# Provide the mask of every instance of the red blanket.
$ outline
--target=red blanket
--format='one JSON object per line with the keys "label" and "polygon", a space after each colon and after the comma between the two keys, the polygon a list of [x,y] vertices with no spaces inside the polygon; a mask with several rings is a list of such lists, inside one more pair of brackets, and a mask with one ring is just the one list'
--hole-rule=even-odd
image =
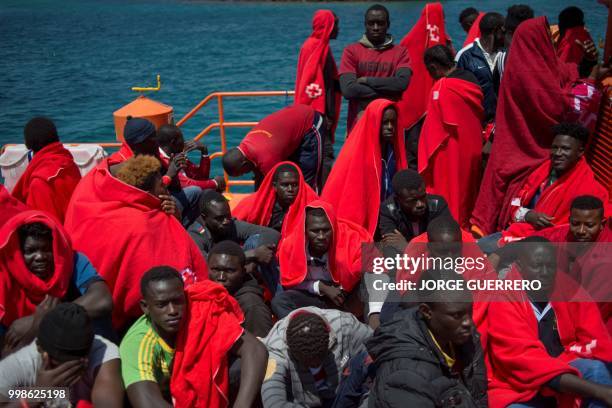
{"label": "red blanket", "polygon": [[[552,184],[544,189],[533,210],[554,217],[554,224],[564,224],[568,222],[571,204],[576,197],[583,195],[592,195],[601,199],[606,206],[610,206],[607,190],[596,181],[592,170],[583,156],[574,168],[569,171]],[[512,209],[503,225],[511,222],[511,216],[519,206],[527,206],[539,189],[542,184],[546,182],[551,172],[551,161],[547,160],[531,173],[516,196],[510,199],[515,202],[508,205]],[[536,229],[529,223],[513,223],[507,230],[503,231],[503,241],[507,242],[523,238],[534,233]]]}
{"label": "red blanket", "polygon": [[80,172],[74,161],[70,152],[59,142],[55,142],[48,145],[36,153],[12,191],[12,195],[32,209],[45,211],[63,223],[68,205],[73,192],[81,177]]}
{"label": "red blanket", "polygon": [[237,302],[222,286],[210,281],[205,281],[191,285],[186,289],[187,307],[183,319],[183,326],[178,336],[173,364],[171,383],[171,391],[175,407],[220,408],[228,406],[229,377],[228,352],[243,333],[241,325],[244,320],[243,314]]}
{"label": "red blanket", "polygon": [[[608,361],[612,360],[612,342],[594,303],[590,302],[553,302],[552,306],[557,319],[558,334],[565,351],[559,357],[551,357],[538,337],[538,325],[533,309],[525,294],[521,293],[510,296],[506,302],[493,302],[489,304],[489,343],[488,356],[493,369],[489,374],[489,403],[492,408],[504,408],[511,403],[528,401],[536,395],[548,381],[559,375],[566,373],[578,374],[577,370],[568,364],[576,358],[590,358]],[[573,407],[574,399],[569,395],[557,395],[561,407]],[[506,279],[520,279],[518,272],[514,269]]]}
{"label": "red blanket", "polygon": [[116,163],[122,162],[125,161],[133,156],[134,154],[129,146],[124,142],[121,146],[120,150],[112,154],[109,158],[111,162]]}
{"label": "red blanket", "polygon": [[587,30],[583,27],[574,27],[567,30],[557,44],[557,55],[560,60],[567,63],[574,63],[579,64],[582,60],[585,54],[582,46],[575,41],[583,43],[588,40],[593,41]]}
{"label": "red blanket", "polygon": [[509,204],[509,197],[514,197],[531,171],[549,157],[552,140],[552,126],[564,119],[564,114],[570,109],[572,101],[571,92],[571,85],[577,77],[577,70],[575,64],[566,64],[558,60],[550,35],[546,18],[540,17],[523,22],[516,31],[506,63],[498,101],[495,139],[472,217],[471,222],[486,235],[504,228],[498,220],[508,220]]}
{"label": "red blanket", "polygon": [[66,218],[66,228],[71,235],[75,249],[85,254],[99,273],[107,282],[113,295],[113,325],[118,328],[142,314],[139,305],[140,295],[140,280],[144,273],[154,266],[166,265],[177,269],[183,276],[187,283],[194,280],[202,280],[207,278],[207,266],[198,248],[176,218],[161,211],[159,199],[148,193],[126,184],[111,175],[109,169],[109,161],[105,160],[84,178],[75,191]]}
{"label": "red blanket", "polygon": [[272,183],[274,174],[277,168],[284,164],[292,164],[296,169],[299,176],[299,190],[295,200],[288,210],[283,223],[283,230],[293,231],[294,225],[286,222],[289,220],[296,220],[299,211],[312,201],[317,199],[317,195],[308,184],[306,184],[300,168],[291,162],[280,162],[270,170],[267,174],[258,190],[241,201],[232,212],[232,215],[238,219],[251,223],[264,226],[268,226],[276,200],[276,196]]}
{"label": "red blanket", "polygon": [[9,191],[3,186],[5,185],[0,184],[0,227],[6,223],[10,218],[19,213],[28,209],[27,206],[22,203],[10,195]]}
{"label": "red blanket", "polygon": [[[66,294],[73,271],[74,256],[68,236],[61,225],[44,212],[27,210],[16,215],[0,228],[0,320],[2,324],[8,327],[14,320],[34,313],[38,304],[48,295],[61,298]],[[52,230],[53,240],[54,274],[44,282],[30,271],[25,264],[17,231],[22,225],[37,222],[45,224]]]}
{"label": "red blanket", "polygon": [[[349,220],[364,227],[370,234],[374,235],[378,220],[378,214],[380,205],[382,166],[382,155],[380,145],[380,132],[383,112],[387,107],[394,106],[393,102],[383,99],[378,99],[370,103],[348,137],[335,162],[321,195],[322,199],[332,204],[339,218]],[[403,169],[407,166],[403,133],[398,129],[394,143],[394,148],[397,171]]]}
{"label": "red blanket", "polygon": [[307,244],[305,226],[307,208],[323,208],[332,226],[333,235],[328,254],[329,269],[334,282],[341,285],[344,290],[350,292],[360,280],[362,275],[362,244],[372,242],[372,236],[360,226],[350,221],[341,219],[337,217],[331,205],[326,202],[318,200],[312,202],[299,213],[295,228],[287,231],[287,235],[283,236],[278,249],[278,253],[281,275],[281,284],[285,287],[295,286],[303,282],[307,275],[307,269],[306,248]]}
{"label": "red blanket", "polygon": [[468,33],[465,41],[463,45],[463,47],[465,47],[471,44],[478,38],[480,38],[481,35],[479,26],[480,22],[485,14],[484,12],[479,12],[478,16],[472,25]]}
{"label": "red blanket", "polygon": [[470,82],[453,78],[441,78],[433,87],[429,102],[427,115],[419,138],[418,169],[425,181],[428,193],[441,195],[446,199],[451,213],[463,228],[469,228],[469,220],[478,190],[480,176],[482,143],[483,95],[479,86]]}
{"label": "red blanket", "polygon": [[[324,77],[324,68],[329,55],[333,62],[333,79],[338,80],[338,71],[330,46],[329,48],[330,35],[333,30],[335,18],[333,13],[329,10],[317,10],[314,15],[312,23],[313,27],[313,31],[311,35],[303,44],[299,55],[296,75],[295,92],[295,103],[300,104],[309,105],[322,114],[326,115],[326,91]],[[333,130],[337,125],[340,113],[341,99],[341,94],[337,91],[335,94],[336,116],[334,119]]]}
{"label": "red blanket", "polygon": [[420,18],[410,31],[402,40],[400,44],[408,50],[412,72],[412,76],[408,87],[404,92],[401,99],[397,104],[400,113],[398,125],[400,129],[409,129],[417,123],[426,113],[430,92],[434,82],[426,69],[423,59],[424,53],[427,49],[436,45],[446,45],[450,40],[445,31],[444,13],[441,3],[430,3],[425,5]]}

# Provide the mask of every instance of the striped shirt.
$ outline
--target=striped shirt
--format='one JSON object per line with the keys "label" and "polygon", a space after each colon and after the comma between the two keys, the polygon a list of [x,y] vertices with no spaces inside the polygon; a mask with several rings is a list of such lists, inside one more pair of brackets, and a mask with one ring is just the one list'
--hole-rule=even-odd
{"label": "striped shirt", "polygon": [[169,391],[170,369],[175,350],[168,345],[154,330],[148,317],[143,315],[131,326],[120,344],[120,353],[122,364],[122,376],[126,389],[133,383],[144,381],[152,381],[158,383],[164,397],[169,396]]}

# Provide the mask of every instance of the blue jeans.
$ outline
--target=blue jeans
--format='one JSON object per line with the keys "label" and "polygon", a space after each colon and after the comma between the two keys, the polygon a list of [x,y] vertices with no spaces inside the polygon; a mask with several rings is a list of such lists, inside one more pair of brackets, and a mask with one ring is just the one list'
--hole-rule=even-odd
{"label": "blue jeans", "polygon": [[375,367],[372,361],[369,357],[367,351],[362,351],[351,358],[348,363],[342,374],[341,381],[336,392],[336,398],[334,402],[333,408],[358,408],[365,396],[369,393],[372,382],[375,376]]}
{"label": "blue jeans", "polygon": [[[268,288],[271,292],[273,296],[277,293],[284,291],[280,282],[280,268],[277,260],[273,259],[269,264],[258,264],[257,266],[259,274]],[[261,234],[256,234],[251,236],[243,243],[243,251],[251,250],[261,246]]]}
{"label": "blue jeans", "polygon": [[[599,360],[587,359],[576,359],[569,364],[576,368],[582,374],[582,378],[591,382],[603,385],[612,385],[612,378],[611,371],[612,365],[609,363],[605,363]],[[556,407],[555,399],[551,397],[543,397],[539,394],[535,398],[528,402],[511,404],[506,408],[541,408]],[[599,401],[591,400],[583,400],[582,405],[583,408],[604,408],[607,406]]]}
{"label": "blue jeans", "polygon": [[171,192],[172,197],[175,199],[177,206],[181,212],[182,217],[181,221],[183,226],[187,229],[200,215],[200,198],[202,194],[202,188],[195,186],[190,186],[180,190],[180,191]]}
{"label": "blue jeans", "polygon": [[483,252],[487,255],[495,251],[499,248],[497,243],[502,237],[502,232],[497,232],[492,234],[485,236],[481,238],[477,241],[477,244]]}

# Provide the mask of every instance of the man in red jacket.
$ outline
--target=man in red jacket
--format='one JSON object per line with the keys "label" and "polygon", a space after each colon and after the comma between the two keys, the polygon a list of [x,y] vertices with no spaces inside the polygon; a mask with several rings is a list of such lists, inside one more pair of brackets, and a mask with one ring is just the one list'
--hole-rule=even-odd
{"label": "man in red jacket", "polygon": [[31,150],[34,156],[12,191],[12,195],[32,209],[44,211],[53,216],[63,224],[68,204],[73,192],[81,177],[80,172],[68,150],[64,148],[59,139],[56,128],[51,120],[41,117],[36,117],[29,121],[24,129],[24,136],[26,147]]}

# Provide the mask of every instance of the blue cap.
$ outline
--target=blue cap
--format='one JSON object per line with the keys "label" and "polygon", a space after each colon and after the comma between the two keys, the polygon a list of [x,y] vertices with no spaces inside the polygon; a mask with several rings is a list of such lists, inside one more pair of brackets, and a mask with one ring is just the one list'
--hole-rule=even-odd
{"label": "blue cap", "polygon": [[148,138],[155,135],[156,130],[155,127],[149,120],[141,118],[132,118],[128,117],[128,119],[124,128],[124,140],[128,145],[132,145],[144,142]]}

